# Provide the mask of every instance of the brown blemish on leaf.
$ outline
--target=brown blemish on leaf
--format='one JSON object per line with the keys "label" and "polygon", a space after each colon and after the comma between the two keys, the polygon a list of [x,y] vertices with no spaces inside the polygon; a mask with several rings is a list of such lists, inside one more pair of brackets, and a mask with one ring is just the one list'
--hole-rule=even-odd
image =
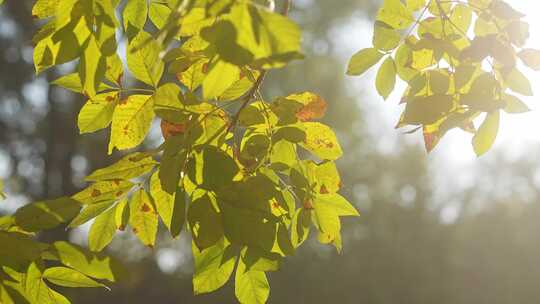
{"label": "brown blemish on leaf", "polygon": [[314,208],[311,200],[307,199],[303,201],[303,208],[307,210],[313,210]]}
{"label": "brown blemish on leaf", "polygon": [[165,139],[169,138],[170,136],[174,136],[179,134],[183,134],[186,130],[186,124],[184,123],[178,123],[180,124],[170,122],[166,120],[162,120],[161,123],[161,128],[162,134]]}
{"label": "brown blemish on leaf", "polygon": [[152,210],[148,204],[144,203],[141,208],[141,211],[144,212],[150,212]]}
{"label": "brown blemish on leaf", "polygon": [[124,194],[124,192],[122,191],[118,191],[118,193],[117,191],[115,195],[118,197]]}
{"label": "brown blemish on leaf", "polygon": [[322,185],[320,189],[320,194],[327,194],[329,193],[325,185]]}
{"label": "brown blemish on leaf", "polygon": [[320,119],[325,115],[327,107],[327,103],[322,98],[318,96],[314,96],[311,100],[296,112],[296,117],[301,121],[307,121],[315,119]]}
{"label": "brown blemish on leaf", "polygon": [[101,191],[97,189],[93,189],[92,193],[91,191],[91,195],[92,197],[96,197],[100,195],[101,195]]}

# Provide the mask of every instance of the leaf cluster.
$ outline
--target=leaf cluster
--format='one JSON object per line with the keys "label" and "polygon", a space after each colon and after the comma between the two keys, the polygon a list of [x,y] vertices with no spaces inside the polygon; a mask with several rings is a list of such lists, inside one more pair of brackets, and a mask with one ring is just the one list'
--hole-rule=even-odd
{"label": "leaf cluster", "polygon": [[[513,114],[527,112],[529,107],[518,96],[529,96],[533,94],[530,83],[521,70],[521,63],[534,70],[540,70],[540,50],[526,48],[526,42],[529,36],[529,26],[523,19],[524,15],[502,0],[471,0],[467,1],[451,0],[385,0],[377,15],[374,26],[373,47],[361,50],[351,58],[347,74],[359,76],[382,60],[376,79],[376,89],[385,100],[393,91],[398,77],[408,84],[400,102],[405,106],[396,128],[412,126],[413,131],[422,130],[427,151],[431,151],[449,130],[459,128],[474,135],[472,144],[477,155],[481,155],[488,151],[495,141],[499,127],[500,111]],[[479,127],[475,127],[476,117],[486,116]]]}

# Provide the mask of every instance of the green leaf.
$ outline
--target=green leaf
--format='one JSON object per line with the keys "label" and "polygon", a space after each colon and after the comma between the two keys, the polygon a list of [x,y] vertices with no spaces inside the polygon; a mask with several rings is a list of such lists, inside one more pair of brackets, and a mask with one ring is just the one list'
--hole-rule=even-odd
{"label": "green leaf", "polygon": [[158,28],[163,28],[166,24],[171,13],[171,9],[166,5],[161,3],[156,2],[152,2],[150,3],[149,12],[149,17],[152,22]]}
{"label": "green leaf", "polygon": [[37,18],[42,19],[50,17],[54,15],[56,11],[56,7],[58,3],[61,0],[37,0],[34,5],[32,9],[32,16],[34,16]]}
{"label": "green leaf", "polygon": [[177,237],[180,233],[184,225],[186,214],[186,203],[184,190],[178,187],[176,193],[172,195],[163,190],[161,186],[161,182],[159,178],[159,172],[155,172],[150,179],[150,193],[156,206],[157,211],[163,222],[173,237]]}
{"label": "green leaf", "polygon": [[77,227],[85,223],[94,218],[102,213],[114,204],[114,201],[106,201],[102,202],[99,202],[87,205],[85,205],[84,209],[72,220],[68,227],[72,228]]}
{"label": "green leaf", "polygon": [[[276,230],[276,225],[277,219],[269,211],[265,212],[254,208],[257,206],[234,206],[231,204],[227,203],[222,205],[221,211],[223,215],[223,225],[226,237],[234,244],[245,245],[258,248],[264,251],[270,252],[275,242]],[[245,227],[250,227],[250,229],[245,229]]]}
{"label": "green leaf", "polygon": [[216,98],[225,93],[228,88],[232,86],[235,82],[239,80],[240,72],[240,68],[233,64],[220,60],[219,60],[210,66],[208,74],[204,79],[202,83],[203,89],[203,95],[204,99],[212,99]]}
{"label": "green leaf", "polygon": [[246,267],[246,271],[265,271],[263,272],[272,271],[277,271],[279,268],[281,256],[276,253],[270,253],[262,251],[256,248],[246,247],[242,252],[241,258]]}
{"label": "green leaf", "polygon": [[81,134],[93,132],[107,127],[111,122],[115,108],[118,103],[118,92],[106,93],[98,94],[86,102],[84,106],[81,109],[78,116],[78,126]]}
{"label": "green leaf", "polygon": [[235,277],[235,294],[239,302],[243,304],[263,304],[267,301],[270,291],[269,283],[264,272],[262,271],[250,270],[248,271],[246,266],[240,258]]}
{"label": "green leaf", "polygon": [[504,108],[505,113],[516,114],[528,112],[531,110],[529,108],[525,103],[515,96],[507,94],[503,94],[503,100],[506,104]]}
{"label": "green leaf", "polygon": [[385,99],[389,98],[388,97],[394,89],[396,81],[396,70],[394,61],[392,57],[388,57],[383,63],[380,68],[377,74],[376,81],[376,88],[380,96],[381,96]]}
{"label": "green leaf", "polygon": [[93,253],[79,246],[62,241],[53,243],[52,247],[50,251],[53,257],[65,265],[95,279],[102,279],[115,282],[126,276],[126,269],[116,260],[102,253]]}
{"label": "green leaf", "polygon": [[133,196],[130,203],[130,217],[129,222],[135,235],[140,239],[143,244],[149,247],[154,247],[158,228],[158,216],[150,198],[146,191],[143,189],[139,189]]}
{"label": "green leaf", "polygon": [[88,235],[88,247],[91,251],[98,252],[102,251],[112,240],[115,234],[117,229],[116,216],[118,205],[104,212],[97,217],[94,222],[90,228]]}
{"label": "green leaf", "polygon": [[195,263],[195,272],[193,276],[193,286],[195,295],[212,292],[222,287],[229,279],[233,271],[236,259],[232,253],[232,249],[223,239],[211,247],[210,247],[201,251],[194,245],[192,246]]}
{"label": "green leaf", "polygon": [[404,29],[410,26],[415,20],[413,16],[411,11],[399,0],[384,0],[384,3],[377,15],[376,20],[383,22],[396,29]]}
{"label": "green leaf", "polygon": [[514,68],[503,76],[505,84],[513,91],[522,95],[528,96],[532,96],[533,94],[532,88],[530,83],[527,77],[516,68]]}
{"label": "green leaf", "polygon": [[112,181],[106,181],[98,182],[90,186],[76,194],[72,196],[72,198],[83,204],[92,204],[97,202],[106,201],[110,201],[118,199],[125,196],[127,193],[134,185],[131,181],[115,180]]}
{"label": "green leaf", "polygon": [[187,172],[189,178],[199,186],[200,189],[213,190],[221,189],[231,184],[234,178],[238,173],[239,169],[233,158],[225,152],[213,146],[208,146],[196,152],[194,158],[189,162]]}
{"label": "green leaf", "polygon": [[106,58],[102,55],[100,50],[94,37],[92,35],[84,47],[84,49],[79,66],[79,74],[83,89],[83,94],[89,97],[93,97],[95,96],[99,86],[105,76],[106,66]]}
{"label": "green leaf", "polygon": [[203,191],[195,191],[192,195],[192,201],[189,207],[188,214],[188,220],[194,243],[195,243],[200,250],[202,250],[212,246],[222,238],[224,232],[223,227],[222,216],[220,212],[217,208],[217,202],[215,197],[210,193]]}
{"label": "green leaf", "polygon": [[0,246],[0,259],[5,260],[3,259],[14,261],[21,261],[25,262],[32,261],[38,258],[41,254],[49,245],[32,240],[29,236],[22,234],[3,231],[0,231],[0,243],[3,246]]}
{"label": "green leaf", "polygon": [[185,166],[187,155],[187,151],[184,147],[184,136],[172,136],[167,139],[164,144],[164,151],[161,160],[159,174],[159,178],[161,182],[161,188],[166,192],[170,194],[176,193],[184,166]]}
{"label": "green leaf", "polygon": [[159,45],[148,33],[142,31],[129,42],[127,53],[127,64],[129,69],[135,78],[145,83],[154,87],[158,86],[164,70],[164,64],[159,55],[161,49]]}
{"label": "green leaf", "polygon": [[56,227],[57,226],[70,220],[77,215],[81,207],[80,203],[73,199],[66,197],[57,199],[32,203],[22,207],[17,210],[14,215],[16,225],[29,232],[35,232]]}
{"label": "green leaf", "polygon": [[473,15],[471,7],[463,4],[457,4],[453,9],[450,16],[450,19],[453,25],[459,29],[457,34],[468,33],[472,20],[472,15]]}
{"label": "green leaf", "polygon": [[77,93],[82,93],[83,91],[82,83],[80,77],[78,73],[71,73],[58,78],[50,83],[56,85],[57,85]]}
{"label": "green leaf", "polygon": [[454,107],[453,97],[449,95],[432,95],[430,96],[422,96],[414,97],[407,101],[406,107],[400,122],[413,125],[430,124],[437,122]]}
{"label": "green leaf", "polygon": [[[247,4],[237,4],[231,9],[230,20],[234,26],[232,30],[237,32],[236,38],[236,42],[240,47],[233,48],[237,53],[244,49],[251,53],[256,63],[265,69],[282,67],[289,61],[298,57],[300,49],[300,45],[301,33],[299,27],[290,19],[279,14],[262,9],[257,6],[251,6]],[[229,33],[225,33],[225,39],[231,39]],[[224,53],[220,53],[225,60]]]}
{"label": "green leaf", "polygon": [[385,51],[389,51],[395,49],[399,44],[401,40],[401,36],[399,32],[386,24],[382,22],[376,21],[374,27],[373,46],[379,50]]}
{"label": "green leaf", "polygon": [[43,280],[43,272],[37,264],[33,261],[28,268],[25,278],[25,284],[24,288],[25,294],[29,300],[33,303],[48,304],[68,304],[71,302],[60,294],[53,290],[49,288]]}
{"label": "green leaf", "polygon": [[491,148],[495,141],[499,129],[500,111],[493,111],[495,112],[488,113],[485,120],[479,128],[473,139],[472,143],[477,156],[480,156],[484,154]]}
{"label": "green leaf", "polygon": [[112,165],[95,171],[84,179],[88,181],[99,181],[121,179],[125,180],[140,176],[150,171],[157,163],[148,153],[135,152],[124,157],[120,160]]}
{"label": "green leaf", "polygon": [[123,19],[124,29],[130,39],[134,37],[138,32],[142,31],[146,22],[148,13],[148,9],[147,0],[131,0],[127,1],[123,12]]}
{"label": "green leaf", "polygon": [[153,100],[152,96],[146,95],[130,95],[127,99],[120,102],[114,110],[111,129],[111,137],[109,145],[109,154],[111,154],[114,148],[121,150],[129,149],[138,146],[144,139],[150,128],[152,122],[155,115],[153,109]]}
{"label": "green leaf", "polygon": [[117,229],[123,231],[127,225],[129,221],[129,213],[128,202],[127,198],[122,200],[117,203],[116,207],[115,216],[115,221]]}
{"label": "green leaf", "polygon": [[292,221],[291,232],[291,240],[294,247],[297,248],[308,238],[310,229],[311,221],[311,212],[303,208],[299,208],[295,213]]}
{"label": "green leaf", "polygon": [[360,75],[367,71],[370,68],[380,61],[380,59],[385,55],[374,48],[367,48],[360,51],[353,55],[349,63],[347,73],[349,75]]}
{"label": "green leaf", "polygon": [[77,271],[70,268],[64,267],[52,267],[45,270],[43,274],[43,278],[56,285],[66,287],[82,287],[86,288],[99,287],[106,287],[106,286],[96,281]]}
{"label": "green leaf", "polygon": [[524,49],[518,53],[518,55],[525,65],[536,71],[540,71],[540,50],[532,49]]}
{"label": "green leaf", "polygon": [[303,123],[306,136],[305,140],[301,144],[304,148],[311,152],[322,160],[334,160],[340,158],[342,154],[342,150],[333,131],[327,126],[323,124],[315,122],[306,122]]}

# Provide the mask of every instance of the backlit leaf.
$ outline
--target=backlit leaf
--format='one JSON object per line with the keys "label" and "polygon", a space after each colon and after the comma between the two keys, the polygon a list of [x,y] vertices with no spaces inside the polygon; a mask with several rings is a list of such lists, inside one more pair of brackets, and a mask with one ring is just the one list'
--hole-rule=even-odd
{"label": "backlit leaf", "polygon": [[374,48],[366,48],[354,54],[349,63],[347,71],[347,75],[360,75],[367,71],[370,68],[380,61],[380,59],[385,55]]}
{"label": "backlit leaf", "polygon": [[70,268],[64,267],[52,267],[45,270],[43,274],[43,278],[56,285],[66,287],[105,287],[104,285],[96,281],[77,271]]}
{"label": "backlit leaf", "polygon": [[478,157],[486,153],[491,147],[494,143],[499,129],[499,122],[500,116],[499,111],[494,111],[496,112],[488,113],[484,121],[478,130],[473,139],[473,147]]}
{"label": "backlit leaf", "polygon": [[152,96],[146,95],[131,95],[124,100],[119,102],[114,111],[112,120],[111,131],[111,137],[109,145],[109,155],[113,150],[115,148],[122,150],[129,149],[137,146],[143,141],[150,127],[155,114],[153,110],[153,100]]}
{"label": "backlit leaf", "polygon": [[88,181],[104,181],[102,180],[130,179],[144,174],[151,170],[157,163],[150,155],[143,153],[137,152],[126,156],[117,162],[105,168],[96,170],[85,178]]}

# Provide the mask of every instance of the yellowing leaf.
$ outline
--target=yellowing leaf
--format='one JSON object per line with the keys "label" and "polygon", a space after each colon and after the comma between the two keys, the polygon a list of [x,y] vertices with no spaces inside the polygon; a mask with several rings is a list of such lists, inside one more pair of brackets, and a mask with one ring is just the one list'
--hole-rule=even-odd
{"label": "yellowing leaf", "polygon": [[80,111],[78,117],[78,126],[81,134],[93,132],[107,127],[110,123],[113,116],[114,110],[118,103],[118,93],[114,92],[99,94],[87,101]]}
{"label": "yellowing leaf", "polygon": [[367,71],[370,68],[376,64],[382,58],[384,54],[380,52],[374,48],[367,48],[360,51],[353,55],[349,63],[347,73],[349,75],[360,75]]}
{"label": "yellowing leaf", "polygon": [[312,122],[306,122],[303,124],[306,135],[305,141],[300,144],[306,149],[318,157],[324,160],[335,160],[342,156],[342,150],[333,131],[327,126],[320,123]]}
{"label": "yellowing leaf", "polygon": [[158,216],[154,206],[149,196],[145,190],[141,189],[134,194],[130,203],[130,217],[129,222],[135,234],[145,246],[153,247],[155,243],[158,226]]}
{"label": "yellowing leaf", "polygon": [[72,196],[72,198],[83,204],[90,204],[98,202],[114,200],[124,197],[127,193],[134,185],[131,181],[118,180],[114,180],[112,181],[103,181],[95,183],[83,190]]}
{"label": "yellowing leaf", "polygon": [[115,147],[120,150],[130,149],[140,144],[145,138],[154,117],[153,104],[153,100],[152,96],[146,95],[132,95],[120,102],[115,109],[111,129],[111,137],[109,145],[109,155]]}
{"label": "yellowing leaf", "polygon": [[394,89],[396,81],[396,70],[394,61],[392,57],[388,57],[383,63],[380,68],[377,74],[376,81],[376,88],[379,94],[385,99],[389,98],[388,97]]}
{"label": "yellowing leaf", "polygon": [[286,99],[295,101],[303,105],[296,111],[295,116],[301,121],[307,121],[315,119],[320,119],[326,114],[327,104],[325,100],[319,96],[313,93],[309,92],[304,92],[302,93],[287,95]]}
{"label": "yellowing leaf", "polygon": [[151,170],[157,163],[151,156],[145,153],[137,152],[126,156],[117,162],[105,168],[99,169],[94,172],[85,178],[88,181],[96,181],[111,180],[122,179],[127,180],[144,174]]}
{"label": "yellowing leaf", "polygon": [[473,139],[472,143],[477,156],[480,156],[486,153],[491,147],[494,143],[499,129],[499,123],[500,115],[499,111],[493,111],[495,112],[488,113],[485,120],[479,128]]}

